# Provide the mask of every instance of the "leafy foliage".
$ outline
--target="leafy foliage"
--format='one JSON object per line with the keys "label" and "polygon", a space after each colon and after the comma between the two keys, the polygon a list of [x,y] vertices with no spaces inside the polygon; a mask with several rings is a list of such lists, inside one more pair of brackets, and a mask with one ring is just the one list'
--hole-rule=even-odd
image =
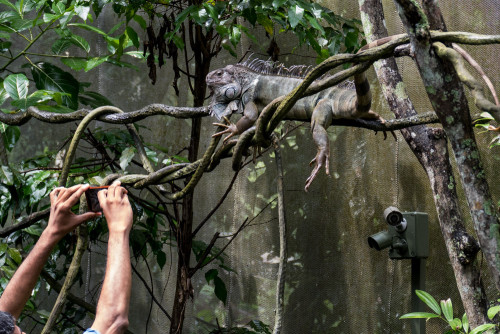
{"label": "leafy foliage", "polygon": [[[484,324],[472,329],[470,329],[467,316],[465,313],[461,319],[458,318],[454,318],[451,299],[441,300],[439,304],[431,295],[424,291],[420,290],[415,290],[416,295],[435,313],[415,312],[406,314],[400,317],[400,319],[424,319],[428,320],[434,318],[439,318],[447,322],[450,328],[451,329],[445,333],[455,333],[464,334],[462,333],[479,334],[485,332],[496,327],[494,324]],[[494,306],[488,310],[488,316],[491,321],[500,311],[500,306]]]}

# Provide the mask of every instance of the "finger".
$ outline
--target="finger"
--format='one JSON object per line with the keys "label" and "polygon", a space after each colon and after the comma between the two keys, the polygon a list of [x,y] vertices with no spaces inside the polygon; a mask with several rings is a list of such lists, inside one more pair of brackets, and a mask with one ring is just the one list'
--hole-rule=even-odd
{"label": "finger", "polygon": [[50,198],[51,202],[55,201],[57,198],[59,194],[63,188],[62,187],[58,187],[52,190],[50,194]]}
{"label": "finger", "polygon": [[231,123],[228,117],[227,116],[223,116],[223,117],[227,124],[230,124]]}
{"label": "finger", "polygon": [[68,200],[82,185],[78,184],[80,185],[76,185],[69,188],[62,188],[62,189],[58,197],[58,200],[63,202]]}
{"label": "finger", "polygon": [[110,199],[115,198],[116,196],[116,188],[120,185],[117,183],[113,183],[107,190],[107,198]]}
{"label": "finger", "polygon": [[101,212],[87,212],[76,216],[77,225],[76,223],[76,227],[77,226],[85,222],[99,217],[102,215]]}
{"label": "finger", "polygon": [[99,191],[97,194],[98,200],[101,207],[103,210],[106,206],[107,190],[108,189],[106,189]]}
{"label": "finger", "polygon": [[125,188],[120,186],[121,187],[118,187],[117,191],[119,195],[119,197],[123,199],[124,197],[128,192]]}
{"label": "finger", "polygon": [[[77,203],[82,195],[87,189],[88,191],[89,185],[87,184],[83,185],[79,185],[72,187],[67,190],[67,193],[70,193],[71,195],[65,202],[67,203],[69,207],[71,207]],[[74,188],[76,189],[71,189]]]}

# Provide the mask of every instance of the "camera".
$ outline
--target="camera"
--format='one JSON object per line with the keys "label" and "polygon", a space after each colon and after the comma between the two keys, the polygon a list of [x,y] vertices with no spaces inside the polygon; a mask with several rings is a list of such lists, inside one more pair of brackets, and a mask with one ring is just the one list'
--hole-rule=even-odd
{"label": "camera", "polygon": [[85,192],[85,194],[87,202],[88,210],[92,212],[101,212],[102,210],[98,198],[97,193],[102,190],[106,189],[110,186],[90,186]]}
{"label": "camera", "polygon": [[429,252],[428,229],[428,214],[419,212],[406,212],[402,213],[398,208],[392,206],[385,209],[383,215],[385,220],[389,226],[388,230],[379,232],[368,237],[368,246],[379,251],[389,247],[389,257],[393,259],[422,258],[428,257]]}

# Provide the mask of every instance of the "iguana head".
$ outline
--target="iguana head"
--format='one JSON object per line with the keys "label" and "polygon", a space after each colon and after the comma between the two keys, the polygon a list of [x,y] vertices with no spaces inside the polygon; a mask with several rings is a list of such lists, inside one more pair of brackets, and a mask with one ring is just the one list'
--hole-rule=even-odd
{"label": "iguana head", "polygon": [[229,65],[223,68],[215,70],[209,73],[206,78],[206,82],[212,93],[212,99],[210,106],[211,115],[216,117],[220,120],[223,116],[227,116],[233,112],[239,112],[241,102],[238,101],[241,97],[242,88],[235,75],[235,66]]}

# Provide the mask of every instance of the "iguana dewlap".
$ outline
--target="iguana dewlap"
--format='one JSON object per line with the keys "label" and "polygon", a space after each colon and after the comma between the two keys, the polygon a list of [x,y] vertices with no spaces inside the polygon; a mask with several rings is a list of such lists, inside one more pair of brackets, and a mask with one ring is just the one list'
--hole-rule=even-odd
{"label": "iguana dewlap", "polygon": [[[211,115],[220,119],[233,113],[243,113],[242,117],[234,124],[227,125],[218,123],[214,124],[227,128],[213,136],[229,134],[224,141],[233,136],[241,134],[255,123],[261,110],[274,99],[280,96],[286,95],[302,82],[304,67],[298,66],[287,69],[283,67],[271,67],[272,63],[259,60],[254,60],[248,64],[229,65],[221,69],[214,70],[207,75],[206,82],[212,93],[212,100],[210,105]],[[335,86],[310,96],[298,100],[288,113],[286,119],[293,120],[310,121],[313,139],[317,147],[317,153],[311,164],[315,164],[314,168],[305,185],[306,192],[320,169],[324,166],[327,174],[329,174],[329,142],[326,130],[335,118],[353,118],[382,119],[379,115],[370,110],[371,102],[371,96],[369,84],[363,73],[354,77],[355,89],[345,85]]]}

